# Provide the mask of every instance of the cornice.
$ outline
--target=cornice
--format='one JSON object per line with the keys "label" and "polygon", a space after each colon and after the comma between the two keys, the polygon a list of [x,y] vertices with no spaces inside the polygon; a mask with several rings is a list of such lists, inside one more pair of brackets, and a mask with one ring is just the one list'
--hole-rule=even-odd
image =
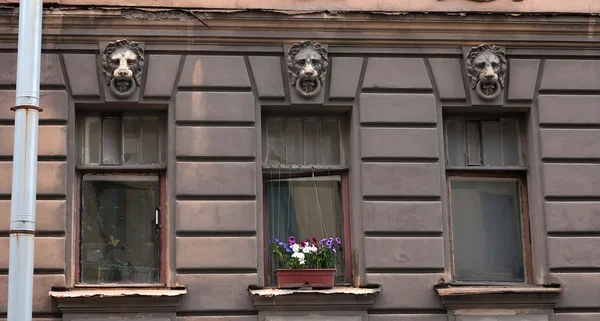
{"label": "cornice", "polygon": [[[250,11],[229,12],[173,10],[96,8],[90,9],[45,9],[43,23],[43,42],[74,43],[112,40],[116,37],[125,37],[156,44],[218,44],[263,45],[289,43],[308,38],[326,42],[331,45],[358,46],[394,46],[401,45],[449,47],[460,45],[475,45],[483,41],[515,47],[531,48],[536,46],[557,47],[577,47],[600,48],[600,17],[593,16],[491,15],[474,14],[470,15],[423,14],[388,15],[373,13],[346,13],[340,14],[318,13],[290,15],[281,13]],[[0,9],[0,42],[17,42],[18,11],[13,8]]]}

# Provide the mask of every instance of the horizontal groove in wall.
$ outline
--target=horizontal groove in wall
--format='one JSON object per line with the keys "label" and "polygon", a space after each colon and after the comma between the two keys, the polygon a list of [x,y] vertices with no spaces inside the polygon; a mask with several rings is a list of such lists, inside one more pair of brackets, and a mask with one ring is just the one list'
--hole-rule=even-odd
{"label": "horizontal groove in wall", "polygon": [[[65,200],[66,195],[62,194],[45,194],[41,195],[36,195],[36,199],[37,201],[48,200]],[[11,200],[11,194],[0,194],[0,200]]]}
{"label": "horizontal groove in wall", "polygon": [[251,87],[192,87],[182,86],[184,87],[179,87],[178,86],[177,91],[182,92],[251,92]]}
{"label": "horizontal groove in wall", "polygon": [[392,195],[386,195],[380,196],[370,195],[366,195],[362,197],[364,201],[413,201],[417,202],[428,201],[439,201],[441,197],[437,196],[414,196]]}
{"label": "horizontal groove in wall", "polygon": [[415,158],[407,157],[363,157],[362,160],[363,162],[380,163],[438,163],[440,158],[434,157],[413,157]]}
{"label": "horizontal groove in wall", "polygon": [[600,129],[600,123],[587,123],[589,124],[579,123],[574,124],[572,123],[543,123],[539,125],[540,129]]}
{"label": "horizontal groove in wall", "polygon": [[599,273],[600,275],[600,267],[563,267],[561,268],[551,268],[548,270],[552,273]]}
{"label": "horizontal groove in wall", "polygon": [[[55,162],[59,161],[62,162],[66,162],[67,160],[67,156],[65,155],[54,156],[38,155],[38,157],[37,161],[40,162]],[[13,156],[11,155],[2,155],[4,156],[0,156],[0,162],[12,162],[13,160]]]}
{"label": "horizontal groove in wall", "polygon": [[255,123],[254,121],[206,121],[202,120],[198,121],[190,120],[177,120],[176,123],[179,127],[254,127]]}
{"label": "horizontal groove in wall", "polygon": [[554,310],[556,316],[556,314],[567,313],[600,313],[600,307],[579,308],[559,307],[555,307]]}
{"label": "horizontal groove in wall", "polygon": [[408,232],[404,231],[365,231],[364,234],[367,237],[442,237],[442,232],[432,231],[412,231]]}
{"label": "horizontal groove in wall", "polygon": [[445,268],[441,267],[439,268],[366,268],[366,273],[389,274],[422,274],[443,273]]}
{"label": "horizontal groove in wall", "polygon": [[[68,121],[67,120],[47,119],[40,119],[39,121],[39,125],[40,127],[47,126],[56,126],[67,125]],[[0,126],[14,126],[14,119],[0,119]]]}
{"label": "horizontal groove in wall", "polygon": [[600,195],[598,196],[546,196],[543,198],[547,201],[551,201],[570,202],[600,202]]}
{"label": "horizontal groove in wall", "polygon": [[253,274],[257,273],[257,269],[248,268],[230,269],[197,269],[199,268],[189,269],[186,268],[182,269],[177,269],[176,273],[179,274]]}
{"label": "horizontal groove in wall", "polygon": [[176,156],[176,161],[187,162],[243,162],[254,163],[256,157],[252,156],[241,156],[237,157],[225,156]]}
{"label": "horizontal groove in wall", "polygon": [[[42,237],[40,238],[47,237],[65,237],[65,232],[63,231],[36,231],[35,237]],[[8,230],[0,230],[0,237],[10,237],[10,234]]]}
{"label": "horizontal groove in wall", "polygon": [[600,158],[551,158],[545,157],[541,159],[543,160],[542,161],[547,164],[566,164],[570,165],[577,164],[600,164]]}
{"label": "horizontal groove in wall", "polygon": [[248,310],[220,310],[216,311],[205,311],[183,312],[181,311],[177,312],[177,316],[182,317],[205,316],[216,316],[220,317],[235,316],[248,316],[252,317],[258,315],[258,311]]}
{"label": "horizontal groove in wall", "polygon": [[424,122],[426,123],[420,122],[416,122],[412,123],[408,122],[362,122],[361,125],[362,128],[367,128],[390,129],[405,128],[426,129],[437,128],[437,123],[431,122],[432,123]]}
{"label": "horizontal groove in wall", "polygon": [[444,309],[370,309],[369,311],[368,309],[368,314],[380,315],[383,314],[447,314],[447,311]]}
{"label": "horizontal groove in wall", "polygon": [[[35,269],[34,267],[34,275],[61,275],[65,274],[64,269]],[[0,275],[8,275],[8,269],[0,269]]]}
{"label": "horizontal groove in wall", "polygon": [[550,89],[543,89],[539,90],[539,95],[561,95],[568,96],[587,95],[600,95],[600,90],[570,90]]}
{"label": "horizontal groove in wall", "polygon": [[251,195],[177,195],[175,200],[198,201],[219,201],[223,200],[236,201],[253,200],[257,200],[255,195],[249,196]]}
{"label": "horizontal groove in wall", "polygon": [[408,94],[433,94],[433,89],[412,89],[390,88],[362,88],[361,93],[387,93]]}
{"label": "horizontal groove in wall", "polygon": [[572,238],[583,237],[600,237],[600,231],[550,231],[546,234],[550,237]]}
{"label": "horizontal groove in wall", "polygon": [[12,84],[10,85],[6,84],[2,84],[1,86],[0,84],[0,90],[16,90],[16,84]]}
{"label": "horizontal groove in wall", "polygon": [[178,231],[176,234],[177,237],[253,237],[257,235],[256,231]]}

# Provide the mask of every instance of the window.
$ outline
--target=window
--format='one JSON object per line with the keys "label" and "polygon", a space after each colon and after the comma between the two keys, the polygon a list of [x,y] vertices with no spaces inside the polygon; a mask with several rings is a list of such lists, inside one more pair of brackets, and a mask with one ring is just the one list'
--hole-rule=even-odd
{"label": "window", "polygon": [[447,117],[444,123],[445,127],[447,170],[451,223],[454,280],[460,282],[529,282],[531,278],[531,264],[526,177],[522,123],[519,118],[493,118],[479,119]]}
{"label": "window", "polygon": [[161,283],[162,232],[161,223],[161,213],[164,206],[164,172],[166,168],[164,155],[165,129],[164,116],[159,114],[96,113],[86,115],[79,119],[80,157],[78,168],[80,199],[79,238],[80,242],[79,255],[79,280],[81,284],[154,284]]}
{"label": "window", "polygon": [[270,116],[263,119],[263,162],[265,225],[265,242],[267,277],[271,284],[275,284],[273,271],[280,266],[266,241],[274,238],[285,239],[293,235],[299,240],[305,240],[314,237],[318,239],[333,237],[340,237],[344,251],[338,256],[336,281],[338,284],[351,282],[351,277],[349,226],[348,183],[344,137],[344,122],[338,117],[286,117]]}

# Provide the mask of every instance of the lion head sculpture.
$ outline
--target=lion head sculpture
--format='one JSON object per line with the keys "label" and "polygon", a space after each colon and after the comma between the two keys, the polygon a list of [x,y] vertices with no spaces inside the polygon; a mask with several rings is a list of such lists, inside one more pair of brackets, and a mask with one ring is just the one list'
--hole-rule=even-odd
{"label": "lion head sculpture", "polygon": [[137,42],[131,42],[127,40],[119,40],[109,43],[103,50],[102,61],[103,72],[107,83],[115,96],[123,98],[130,96],[139,86],[144,62],[144,52]]}
{"label": "lion head sculpture", "polygon": [[483,44],[471,49],[467,55],[466,64],[466,68],[470,81],[472,87],[483,100],[491,100],[496,98],[504,87],[504,83],[507,71],[507,61],[504,52],[496,45]]}
{"label": "lion head sculpture", "polygon": [[297,91],[301,96],[310,97],[317,95],[323,86],[327,72],[328,62],[327,51],[320,43],[309,41],[303,41],[293,45],[289,50],[287,56],[287,69],[289,76],[290,83]]}

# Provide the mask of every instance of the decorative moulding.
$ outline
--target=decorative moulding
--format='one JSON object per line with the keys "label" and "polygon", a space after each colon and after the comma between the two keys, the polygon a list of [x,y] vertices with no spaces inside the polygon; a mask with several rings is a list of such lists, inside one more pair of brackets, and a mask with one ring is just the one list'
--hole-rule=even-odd
{"label": "decorative moulding", "polygon": [[251,295],[255,306],[258,311],[314,311],[319,310],[323,311],[340,310],[366,310],[371,308],[377,295],[382,289],[378,286],[365,288],[347,287],[335,287],[330,289],[312,290],[298,289],[294,290],[290,289],[262,288],[248,288]]}
{"label": "decorative moulding", "polygon": [[447,308],[452,309],[477,308],[527,308],[550,309],[554,307],[562,290],[560,286],[555,284],[539,286],[529,285],[518,286],[490,285],[469,285],[442,284],[434,286],[434,288],[442,300],[443,305]]}
{"label": "decorative moulding", "polygon": [[508,70],[507,60],[505,55],[504,48],[494,45],[486,44],[482,44],[471,48],[465,54],[465,67],[472,94],[473,103],[498,103],[502,104],[503,100],[503,91]]}
{"label": "decorative moulding", "polygon": [[139,91],[144,63],[144,50],[139,43],[127,40],[118,40],[107,44],[104,48],[101,55],[102,69],[106,85],[107,85],[112,96],[118,99],[125,99],[130,97],[135,93]]}
{"label": "decorative moulding", "polygon": [[287,48],[286,62],[288,78],[290,86],[300,99],[305,100],[313,100],[323,96],[329,64],[327,48],[319,43],[308,40],[296,43]]}

